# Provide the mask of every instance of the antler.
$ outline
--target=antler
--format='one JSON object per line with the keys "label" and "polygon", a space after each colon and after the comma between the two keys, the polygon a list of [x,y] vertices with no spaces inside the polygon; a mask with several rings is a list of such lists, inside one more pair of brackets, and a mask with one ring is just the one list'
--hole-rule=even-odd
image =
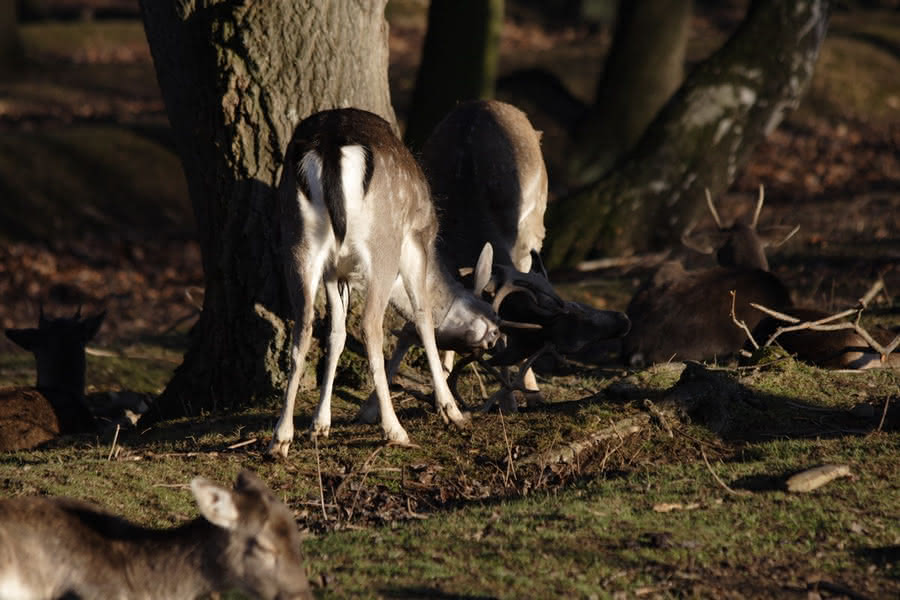
{"label": "antler", "polygon": [[764,202],[764,187],[762,183],[760,183],[759,188],[759,194],[757,204],[750,227],[751,229],[756,230],[758,222]]}
{"label": "antler", "polygon": [[710,245],[701,245],[693,241],[691,237],[695,223],[693,223],[684,230],[681,236],[681,244],[702,254],[712,254],[715,249]]}
{"label": "antler", "polygon": [[713,218],[716,224],[719,229],[724,229],[723,224],[712,200],[711,195],[708,188],[705,188],[705,195],[707,202],[708,207]]}

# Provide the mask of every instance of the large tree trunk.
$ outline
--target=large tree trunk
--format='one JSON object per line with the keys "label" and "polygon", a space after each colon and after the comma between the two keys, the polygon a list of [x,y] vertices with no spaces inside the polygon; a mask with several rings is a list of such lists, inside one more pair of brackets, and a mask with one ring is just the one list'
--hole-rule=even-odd
{"label": "large tree trunk", "polygon": [[439,121],[460,101],[493,98],[499,53],[499,43],[504,11],[504,0],[431,0],[428,15],[428,26],[422,56],[412,96],[404,141],[415,150],[420,149]]}
{"label": "large tree trunk", "polygon": [[674,242],[701,206],[704,187],[716,195],[728,186],[759,141],[779,124],[787,110],[796,106],[811,77],[828,22],[831,0],[816,0],[800,3],[777,0],[754,0],[742,25],[722,48],[695,69],[649,127],[635,149],[607,176],[551,205],[548,211],[548,238],[544,246],[549,267],[573,266],[594,249],[607,253],[619,253],[659,247]]}
{"label": "large tree trunk", "polygon": [[623,154],[632,149],[655,115],[682,83],[686,50],[693,0],[620,0],[613,42],[597,87],[595,102],[584,119],[573,133],[573,141],[569,164],[569,182],[577,185],[595,180],[605,174]]}
{"label": "large tree trunk", "polygon": [[0,0],[0,78],[6,78],[22,69],[24,62],[24,52],[18,28],[16,5],[16,0]]}
{"label": "large tree trunk", "polygon": [[389,95],[387,29],[383,14],[385,0],[270,0],[250,3],[231,0],[189,3],[143,0],[141,6],[146,31],[165,103],[189,186],[203,255],[206,287],[203,311],[191,334],[191,344],[183,362],[157,404],[157,415],[165,417],[234,408],[279,394],[284,385],[289,331],[285,321],[289,305],[284,285],[274,198],[284,150],[297,123],[305,116],[322,109],[350,106],[368,109],[395,123]]}

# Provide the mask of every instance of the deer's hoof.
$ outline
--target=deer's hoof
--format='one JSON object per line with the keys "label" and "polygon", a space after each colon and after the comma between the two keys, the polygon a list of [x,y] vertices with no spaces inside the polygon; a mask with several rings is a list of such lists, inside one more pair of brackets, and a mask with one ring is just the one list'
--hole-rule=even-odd
{"label": "deer's hoof", "polygon": [[402,427],[385,430],[385,440],[391,445],[396,445],[406,447],[411,447],[412,445],[409,437],[406,431]]}
{"label": "deer's hoof", "polygon": [[309,428],[308,433],[310,440],[314,440],[318,438],[328,438],[330,431],[330,424],[321,423],[313,422]]}
{"label": "deer's hoof", "polygon": [[444,418],[445,423],[451,423],[456,427],[460,429],[465,429],[471,424],[471,413],[467,412],[462,412],[455,406],[453,406],[448,410],[440,412]]}
{"label": "deer's hoof", "polygon": [[276,460],[283,460],[287,458],[291,441],[280,441],[273,437],[267,451],[267,456]]}

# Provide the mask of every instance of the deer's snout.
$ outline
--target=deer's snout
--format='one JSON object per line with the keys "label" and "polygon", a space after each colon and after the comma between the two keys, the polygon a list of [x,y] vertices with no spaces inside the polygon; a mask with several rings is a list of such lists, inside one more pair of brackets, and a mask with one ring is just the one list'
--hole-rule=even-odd
{"label": "deer's snout", "polygon": [[496,343],[500,336],[500,331],[498,326],[493,322],[483,318],[478,318],[472,325],[468,333],[467,340],[467,344],[472,348],[491,349]]}

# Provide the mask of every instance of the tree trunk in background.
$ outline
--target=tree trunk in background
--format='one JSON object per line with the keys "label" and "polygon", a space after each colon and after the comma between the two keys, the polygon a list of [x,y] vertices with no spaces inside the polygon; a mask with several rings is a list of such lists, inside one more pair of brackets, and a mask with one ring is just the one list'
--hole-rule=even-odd
{"label": "tree trunk in background", "polygon": [[493,97],[499,54],[499,44],[504,12],[504,0],[432,0],[429,7],[427,31],[408,116],[405,138],[406,144],[415,150],[420,149],[434,128],[459,101]]}
{"label": "tree trunk in background", "polygon": [[193,204],[203,256],[206,289],[202,314],[191,335],[191,344],[183,362],[156,405],[159,418],[235,408],[280,394],[286,380],[289,304],[283,282],[275,198],[283,152],[298,121],[315,111],[349,105],[368,109],[395,123],[388,87],[388,32],[383,13],[386,0],[346,0],[323,3],[318,0],[272,0],[248,3],[231,0],[190,3],[141,1],[146,33]]}
{"label": "tree trunk in background", "polygon": [[658,248],[675,241],[700,208],[705,187],[715,196],[728,186],[759,141],[779,124],[787,110],[795,107],[810,80],[828,22],[831,0],[815,0],[799,3],[770,0],[755,0],[738,30],[723,47],[695,69],[655,119],[632,152],[607,176],[549,206],[547,218],[548,238],[543,245],[549,267],[574,266],[595,248],[607,254]]}
{"label": "tree trunk in background", "polygon": [[682,82],[687,42],[692,11],[692,0],[620,0],[614,37],[596,92],[595,102],[574,133],[569,165],[569,180],[574,186],[596,180],[607,172],[622,155],[633,148],[653,118]]}
{"label": "tree trunk in background", "polygon": [[19,32],[17,20],[16,0],[0,0],[0,78],[5,78],[22,69],[24,62],[24,52]]}

